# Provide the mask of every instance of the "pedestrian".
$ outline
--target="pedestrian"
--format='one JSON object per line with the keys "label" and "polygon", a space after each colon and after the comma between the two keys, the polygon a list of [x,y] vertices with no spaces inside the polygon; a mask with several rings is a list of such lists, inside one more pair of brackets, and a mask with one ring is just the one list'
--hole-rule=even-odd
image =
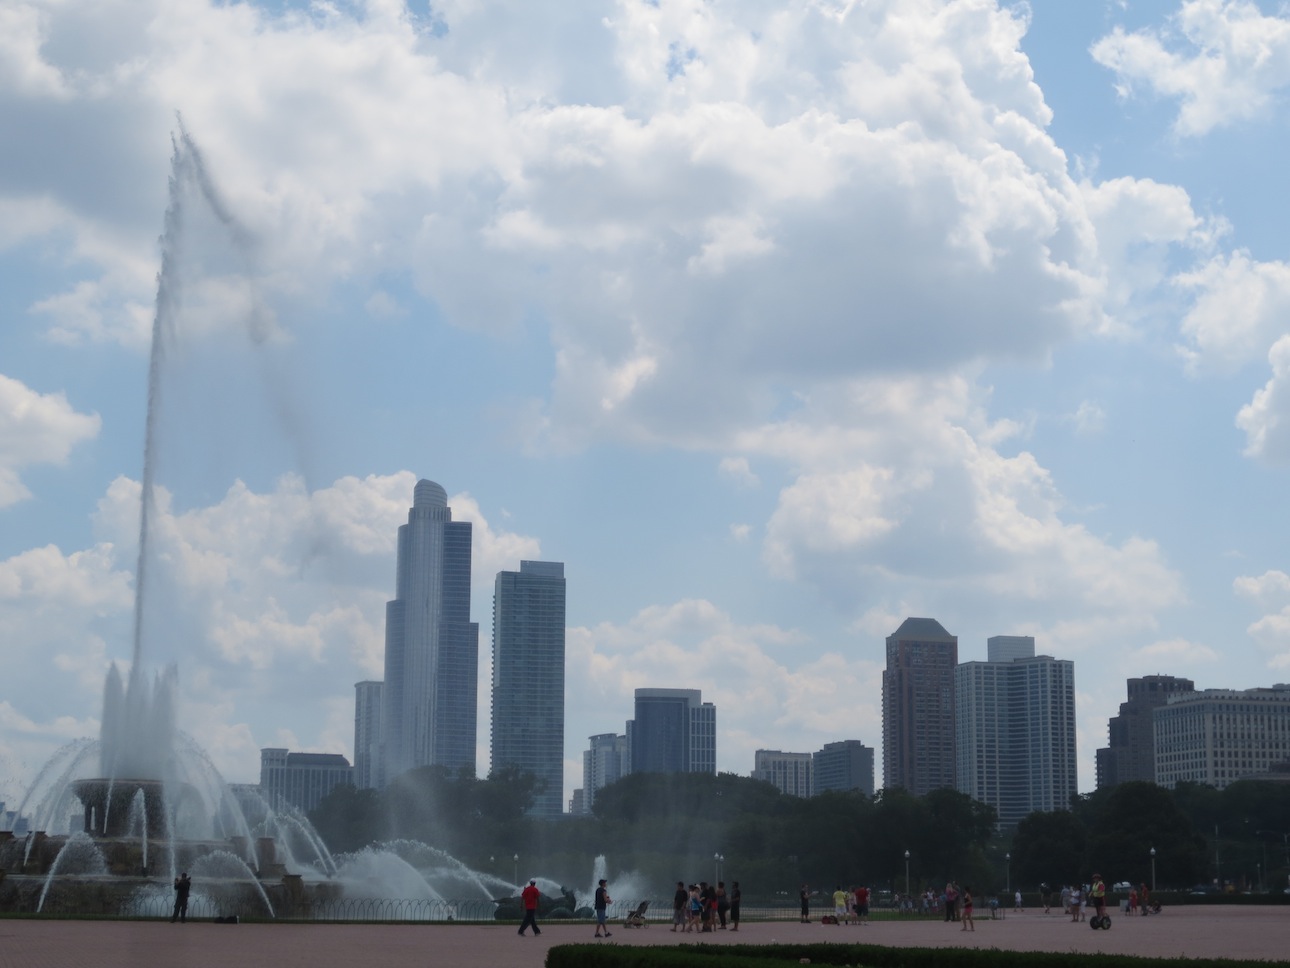
{"label": "pedestrian", "polygon": [[540,892],[536,886],[536,880],[530,880],[528,886],[522,891],[521,896],[524,906],[524,916],[518,932],[519,935],[523,936],[527,927],[532,926],[534,935],[539,936],[541,932],[537,924],[537,911]]}
{"label": "pedestrian", "polygon": [[974,932],[975,928],[973,918],[973,901],[969,885],[964,887],[962,893],[961,907],[962,912],[961,916],[962,924],[961,930]]}
{"label": "pedestrian", "polygon": [[686,923],[689,894],[683,882],[678,880],[673,902],[674,906],[672,931],[676,932],[679,926],[684,929]]}
{"label": "pedestrian", "polygon": [[607,937],[611,936],[606,922],[608,905],[612,902],[607,890],[607,880],[602,878],[598,883],[594,898],[594,908],[596,920],[596,927],[595,938],[603,937]]}
{"label": "pedestrian", "polygon": [[945,903],[945,922],[958,921],[957,905],[959,893],[956,885],[953,881],[947,882],[944,895]]}
{"label": "pedestrian", "polygon": [[1023,910],[1022,894],[1020,890],[1016,890],[1014,897],[1014,912],[1022,912]]}
{"label": "pedestrian", "polygon": [[696,884],[691,884],[689,891],[689,919],[685,929],[686,932],[699,930],[701,922],[702,910],[702,905],[699,886]]}
{"label": "pedestrian", "polygon": [[842,889],[840,885],[836,885],[832,896],[834,905],[834,916],[838,924],[841,925],[847,921],[847,892]]}
{"label": "pedestrian", "polygon": [[1050,913],[1051,905],[1051,887],[1045,882],[1041,882],[1040,888],[1041,892],[1041,900],[1045,914]]}
{"label": "pedestrian", "polygon": [[1071,920],[1078,923],[1081,919],[1082,901],[1080,886],[1077,884],[1071,888],[1070,897],[1070,912],[1072,916]]}
{"label": "pedestrian", "polygon": [[724,930],[727,929],[727,914],[729,910],[729,901],[724,881],[718,881],[716,891],[716,909],[718,917],[720,929]]}
{"label": "pedestrian", "polygon": [[1067,885],[1064,884],[1060,892],[1060,901],[1061,907],[1064,913],[1069,913],[1070,907],[1071,888]]}
{"label": "pedestrian", "polygon": [[730,906],[729,911],[731,926],[732,931],[739,931],[741,900],[741,889],[738,881],[734,881],[731,886],[729,897]]}
{"label": "pedestrian", "polygon": [[855,905],[858,921],[862,925],[868,924],[869,920],[869,906],[870,890],[865,886],[861,886],[855,889]]}
{"label": "pedestrian", "polygon": [[701,921],[702,925],[701,929],[703,933],[709,933],[714,930],[715,910],[715,887],[707,882],[700,882]]}
{"label": "pedestrian", "polygon": [[181,923],[186,923],[186,918],[191,888],[191,880],[187,872],[183,872],[174,881],[175,901],[171,920],[172,924],[177,920]]}

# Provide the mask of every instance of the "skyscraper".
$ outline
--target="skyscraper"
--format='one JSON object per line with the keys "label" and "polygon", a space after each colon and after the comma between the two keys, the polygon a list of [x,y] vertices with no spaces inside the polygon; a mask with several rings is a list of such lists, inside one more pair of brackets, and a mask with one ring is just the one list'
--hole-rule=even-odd
{"label": "skyscraper", "polygon": [[380,754],[382,733],[381,728],[383,697],[383,683],[379,681],[363,681],[355,684],[354,785],[359,789],[382,788]]}
{"label": "skyscraper", "polygon": [[949,634],[935,619],[908,617],[886,641],[886,668],[883,673],[883,739],[884,787],[902,787],[918,797],[938,788],[955,786],[955,733],[954,670],[957,663],[957,637]]}
{"label": "skyscraper", "polygon": [[996,636],[988,639],[988,660],[962,663],[955,669],[957,732],[957,789],[996,809],[1000,824],[1012,826],[1033,811],[1067,809],[1077,786],[1073,662],[1035,654],[1033,636]]}
{"label": "skyscraper", "polygon": [[714,704],[702,702],[700,690],[643,688],[635,690],[635,719],[629,722],[627,732],[631,756],[630,768],[633,773],[655,772],[660,773],[694,772],[715,773],[715,739],[716,717]]}
{"label": "skyscraper", "polygon": [[805,798],[813,795],[813,765],[812,754],[759,749],[755,751],[752,778],[771,783],[784,794]]}
{"label": "skyscraper", "polygon": [[829,791],[844,791],[857,790],[871,797],[875,793],[874,775],[874,750],[857,740],[845,740],[825,744],[822,749],[813,754],[813,795]]}
{"label": "skyscraper", "polygon": [[491,769],[514,766],[536,775],[540,786],[529,815],[552,817],[562,814],[565,687],[565,583],[563,563],[522,561],[519,572],[503,571],[496,575],[493,611],[493,632]]}
{"label": "skyscraper", "polygon": [[586,813],[593,809],[598,791],[622,778],[629,772],[629,760],[626,735],[607,733],[592,735],[589,740],[589,748],[583,752],[583,795],[582,808]]}
{"label": "skyscraper", "polygon": [[1153,709],[1165,704],[1170,696],[1194,692],[1194,682],[1189,679],[1161,675],[1127,679],[1127,702],[1120,704],[1118,715],[1109,719],[1108,726],[1108,746],[1096,750],[1096,785],[1098,789],[1108,788],[1127,781],[1157,782],[1154,737]]}
{"label": "skyscraper", "polygon": [[452,521],[445,490],[437,483],[424,480],[417,482],[407,524],[399,527],[395,599],[387,603],[382,756],[384,766],[383,783],[408,770],[430,764],[474,771],[477,719],[478,626],[469,619],[472,524]]}

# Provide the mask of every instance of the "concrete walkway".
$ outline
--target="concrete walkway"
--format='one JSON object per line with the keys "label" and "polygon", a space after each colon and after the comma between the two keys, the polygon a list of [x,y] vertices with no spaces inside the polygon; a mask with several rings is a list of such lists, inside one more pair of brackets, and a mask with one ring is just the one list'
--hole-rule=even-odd
{"label": "concrete walkway", "polygon": [[665,923],[641,929],[614,928],[610,941],[594,942],[592,924],[548,923],[540,937],[518,937],[513,925],[339,925],[284,923],[224,925],[207,923],[0,920],[0,968],[153,968],[238,968],[263,964],[277,968],[351,968],[374,964],[389,968],[443,966],[503,968],[541,968],[547,948],[560,943],[643,944],[719,944],[834,941],[902,945],[1123,953],[1151,956],[1215,957],[1284,960],[1290,957],[1290,907],[1185,907],[1150,917],[1115,917],[1110,931],[1096,931],[1058,915],[1038,912],[1010,913],[1005,921],[978,920],[975,933],[961,932],[958,924],[922,921],[884,921],[865,926],[830,926],[792,922],[745,923],[740,931],[701,935],[672,933]]}

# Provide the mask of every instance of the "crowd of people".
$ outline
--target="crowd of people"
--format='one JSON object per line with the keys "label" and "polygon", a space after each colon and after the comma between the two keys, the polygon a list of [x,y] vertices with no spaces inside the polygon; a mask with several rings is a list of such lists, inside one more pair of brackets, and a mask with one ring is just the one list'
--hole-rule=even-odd
{"label": "crowd of people", "polygon": [[713,884],[703,881],[687,886],[684,881],[677,881],[673,902],[673,932],[709,932],[717,930],[739,930],[741,892],[738,880],[733,882],[728,890],[723,880]]}

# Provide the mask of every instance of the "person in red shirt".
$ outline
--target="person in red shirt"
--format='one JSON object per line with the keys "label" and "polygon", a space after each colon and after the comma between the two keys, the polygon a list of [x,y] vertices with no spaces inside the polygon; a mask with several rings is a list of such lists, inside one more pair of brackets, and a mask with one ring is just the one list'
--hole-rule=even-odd
{"label": "person in red shirt", "polygon": [[869,897],[870,893],[867,887],[862,886],[855,889],[855,908],[859,924],[863,924],[869,923]]}
{"label": "person in red shirt", "polygon": [[541,892],[537,889],[535,880],[530,880],[528,886],[523,890],[521,895],[524,905],[525,911],[523,919],[518,931],[518,935],[524,935],[527,927],[532,926],[534,935],[540,935],[541,932],[536,921],[538,902]]}

